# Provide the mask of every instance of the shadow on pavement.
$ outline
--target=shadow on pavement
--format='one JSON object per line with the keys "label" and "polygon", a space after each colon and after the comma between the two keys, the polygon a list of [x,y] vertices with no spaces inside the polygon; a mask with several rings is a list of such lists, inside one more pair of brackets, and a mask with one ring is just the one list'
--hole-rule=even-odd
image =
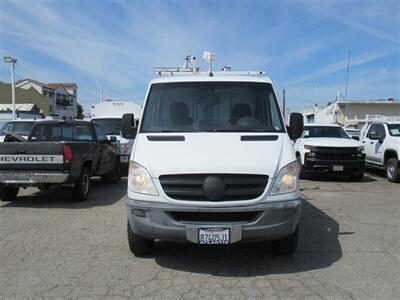
{"label": "shadow on pavement", "polygon": [[94,178],[91,182],[91,189],[89,199],[83,202],[74,202],[68,187],[53,187],[48,190],[42,191],[39,190],[26,196],[23,189],[21,189],[17,198],[10,202],[2,202],[3,204],[2,208],[13,207],[51,208],[69,208],[73,209],[86,208],[100,206],[108,206],[113,204],[118,201],[126,195],[127,187],[127,179],[125,178],[121,179],[121,181],[115,184],[103,184],[100,179]]}
{"label": "shadow on pavement", "polygon": [[342,257],[342,250],[338,239],[339,231],[339,225],[335,220],[317,208],[303,198],[303,210],[300,225],[299,247],[296,253],[289,257],[282,257],[274,255],[268,242],[248,244],[235,244],[228,246],[205,246],[192,244],[165,242],[161,241],[156,243],[155,256],[156,263],[163,267],[188,272],[207,274],[226,277],[246,277],[273,274],[281,274],[301,272],[329,267]]}
{"label": "shadow on pavement", "polygon": [[332,182],[363,182],[367,183],[370,182],[374,182],[378,180],[374,178],[365,173],[363,178],[362,181],[355,181],[351,179],[347,176],[343,175],[339,175],[335,176],[330,174],[324,175],[325,174],[310,176],[312,177],[306,179],[312,181]]}

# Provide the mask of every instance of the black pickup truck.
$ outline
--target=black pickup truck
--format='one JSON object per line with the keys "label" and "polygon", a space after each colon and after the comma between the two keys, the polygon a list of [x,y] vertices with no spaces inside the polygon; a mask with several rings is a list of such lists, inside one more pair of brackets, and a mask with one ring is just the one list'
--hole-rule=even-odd
{"label": "black pickup truck", "polygon": [[120,173],[119,150],[107,138],[102,128],[94,123],[83,121],[58,121],[52,120],[37,122],[34,126],[26,142],[5,142],[0,144],[0,198],[4,201],[10,201],[16,198],[19,188],[32,186],[45,189],[52,185],[67,185],[71,187],[73,201],[84,201],[89,197],[91,176],[100,176],[105,183],[117,183],[120,179]]}

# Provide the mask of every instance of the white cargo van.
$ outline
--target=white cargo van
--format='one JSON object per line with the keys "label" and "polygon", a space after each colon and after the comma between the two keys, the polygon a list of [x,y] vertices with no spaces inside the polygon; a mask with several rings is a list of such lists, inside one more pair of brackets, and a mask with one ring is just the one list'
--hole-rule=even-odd
{"label": "white cargo van", "polygon": [[280,255],[290,255],[296,250],[298,235],[298,225],[301,209],[301,200],[298,187],[298,165],[290,138],[295,139],[300,136],[303,128],[303,118],[301,114],[292,114],[290,118],[289,135],[284,123],[271,80],[260,72],[201,72],[196,67],[157,70],[160,77],[150,82],[139,127],[135,127],[133,114],[123,115],[122,134],[127,138],[137,135],[130,159],[127,202],[128,214],[128,240],[131,251],[136,255],[146,254],[152,250],[155,240],[184,241],[202,244],[225,244],[266,240],[272,240],[273,249]]}

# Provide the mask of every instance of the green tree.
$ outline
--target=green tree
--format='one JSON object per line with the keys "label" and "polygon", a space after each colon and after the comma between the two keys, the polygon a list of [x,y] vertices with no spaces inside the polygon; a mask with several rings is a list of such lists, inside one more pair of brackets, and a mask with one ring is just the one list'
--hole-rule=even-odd
{"label": "green tree", "polygon": [[77,106],[77,119],[83,119],[84,117],[84,113],[83,115],[84,110],[82,105],[78,103]]}

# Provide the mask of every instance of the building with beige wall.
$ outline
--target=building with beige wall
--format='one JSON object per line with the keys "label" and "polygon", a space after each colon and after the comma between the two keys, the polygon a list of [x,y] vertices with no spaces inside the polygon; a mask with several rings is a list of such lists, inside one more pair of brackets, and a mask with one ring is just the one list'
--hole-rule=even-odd
{"label": "building with beige wall", "polygon": [[310,116],[310,110],[305,110],[304,113],[307,113],[307,117],[305,114],[305,121],[307,124],[307,120],[313,120],[313,123],[332,124],[339,124],[343,126],[358,128],[362,128],[365,123],[366,116],[369,115],[396,116],[400,116],[400,100],[389,99],[387,100],[338,100],[328,105],[324,108],[314,111],[312,119]]}

